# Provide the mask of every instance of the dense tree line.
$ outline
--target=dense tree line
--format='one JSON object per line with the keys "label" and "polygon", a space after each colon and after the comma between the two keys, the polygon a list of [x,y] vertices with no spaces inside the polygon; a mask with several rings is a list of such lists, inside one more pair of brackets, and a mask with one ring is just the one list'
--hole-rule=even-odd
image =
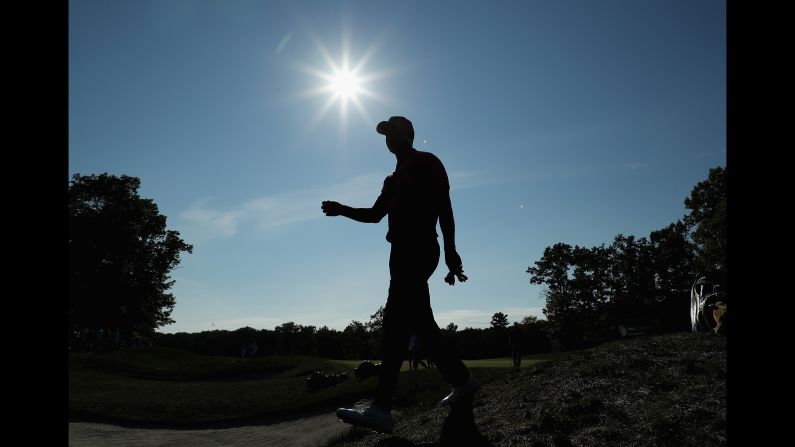
{"label": "dense tree line", "polygon": [[[235,330],[217,330],[194,333],[156,334],[154,345],[180,349],[207,355],[247,356],[246,347],[256,343],[256,356],[279,355],[309,355],[337,359],[381,359],[381,327],[383,319],[383,306],[373,314],[368,322],[353,321],[341,331],[325,327],[305,326],[289,321],[270,330],[246,327]],[[471,359],[503,357],[509,355],[508,334],[522,338],[525,354],[548,352],[551,350],[547,321],[526,316],[521,322],[514,322],[512,326],[507,325],[507,315],[499,312],[494,314],[491,328],[466,328],[460,331],[453,322],[441,330],[446,343],[464,358]]]}
{"label": "dense tree line", "polygon": [[644,237],[618,234],[610,245],[604,244],[590,248],[558,243],[546,248],[540,260],[527,269],[531,283],[545,285],[546,315],[555,344],[561,349],[576,349],[619,337],[619,326],[643,326],[647,332],[665,332],[689,329],[689,288],[697,276],[706,276],[726,292],[726,243],[726,168],[718,167],[710,170],[708,178],[695,186],[685,202],[688,213],[681,219]]}

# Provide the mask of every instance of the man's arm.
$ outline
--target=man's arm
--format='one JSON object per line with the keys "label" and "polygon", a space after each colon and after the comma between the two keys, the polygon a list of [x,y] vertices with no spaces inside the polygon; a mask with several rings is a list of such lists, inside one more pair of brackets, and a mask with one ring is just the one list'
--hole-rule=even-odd
{"label": "man's arm", "polygon": [[439,222],[443,237],[445,258],[445,261],[450,273],[446,276],[445,280],[448,284],[453,285],[455,280],[453,275],[459,279],[462,283],[468,279],[463,273],[463,268],[461,259],[456,249],[455,242],[455,225],[449,191],[446,187],[440,194],[440,207]]}
{"label": "man's arm", "polygon": [[440,207],[439,222],[443,237],[445,258],[450,271],[456,271],[460,269],[461,265],[461,260],[457,253],[455,243],[455,225],[451,203],[448,191],[444,191],[441,195],[440,200]]}
{"label": "man's arm", "polygon": [[371,208],[353,208],[334,201],[326,201],[322,202],[322,211],[328,216],[336,216],[341,215],[360,222],[367,223],[379,223],[387,213],[386,200],[383,193],[382,193]]}

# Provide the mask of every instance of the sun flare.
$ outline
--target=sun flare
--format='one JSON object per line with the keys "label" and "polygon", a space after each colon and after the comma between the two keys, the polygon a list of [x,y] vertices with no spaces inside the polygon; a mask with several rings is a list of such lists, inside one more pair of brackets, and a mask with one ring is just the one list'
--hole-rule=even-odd
{"label": "sun flare", "polygon": [[334,95],[339,98],[346,99],[355,99],[361,88],[361,79],[352,72],[344,70],[339,70],[330,79],[329,87]]}
{"label": "sun flare", "polygon": [[300,64],[301,70],[315,78],[315,83],[302,93],[307,97],[319,99],[324,102],[317,105],[310,124],[313,128],[323,120],[336,104],[339,108],[339,115],[341,131],[347,127],[349,110],[354,109],[365,123],[371,125],[378,121],[366,110],[366,103],[373,101],[387,102],[387,98],[379,90],[375,82],[384,77],[388,76],[390,70],[383,70],[376,72],[367,69],[368,62],[376,52],[378,45],[378,39],[372,42],[360,57],[351,59],[352,48],[349,36],[344,38],[340,50],[340,54],[334,58],[319,38],[312,36],[315,46],[325,62],[326,67],[311,66]]}

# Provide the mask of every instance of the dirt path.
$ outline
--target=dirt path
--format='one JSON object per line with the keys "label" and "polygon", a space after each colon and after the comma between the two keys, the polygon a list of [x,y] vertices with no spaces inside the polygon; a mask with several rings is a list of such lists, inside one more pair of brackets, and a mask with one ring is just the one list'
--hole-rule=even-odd
{"label": "dirt path", "polygon": [[69,422],[69,447],[136,447],[163,446],[176,447],[259,446],[309,447],[322,446],[333,437],[347,430],[349,426],[338,419],[334,413],[330,412],[272,424],[218,429],[184,429],[186,430],[130,428],[100,423]]}

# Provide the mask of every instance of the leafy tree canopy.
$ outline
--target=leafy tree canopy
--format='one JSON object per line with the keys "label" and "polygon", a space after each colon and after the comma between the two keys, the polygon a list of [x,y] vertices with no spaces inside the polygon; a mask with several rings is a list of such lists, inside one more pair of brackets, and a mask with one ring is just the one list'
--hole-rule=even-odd
{"label": "leafy tree canopy", "polygon": [[106,174],[85,176],[75,173],[68,188],[69,208],[69,320],[72,331],[103,328],[117,329],[123,333],[134,331],[151,334],[156,327],[175,322],[170,317],[176,299],[168,291],[174,283],[168,273],[180,263],[180,252],[191,253],[193,247],[180,239],[178,232],[166,229],[166,216],[162,215],[153,201],[139,196],[140,179],[124,175],[119,177]]}
{"label": "leafy tree canopy", "polygon": [[707,179],[697,184],[683,203],[690,212],[684,219],[684,223],[691,229],[691,236],[696,248],[697,257],[696,262],[698,268],[704,273],[714,273],[725,276],[727,251],[727,222],[726,218],[727,186],[727,168],[717,167],[710,170]]}
{"label": "leafy tree canopy", "polygon": [[508,316],[501,312],[497,312],[492,316],[491,323],[492,328],[497,329],[503,329],[507,328],[508,324]]}

